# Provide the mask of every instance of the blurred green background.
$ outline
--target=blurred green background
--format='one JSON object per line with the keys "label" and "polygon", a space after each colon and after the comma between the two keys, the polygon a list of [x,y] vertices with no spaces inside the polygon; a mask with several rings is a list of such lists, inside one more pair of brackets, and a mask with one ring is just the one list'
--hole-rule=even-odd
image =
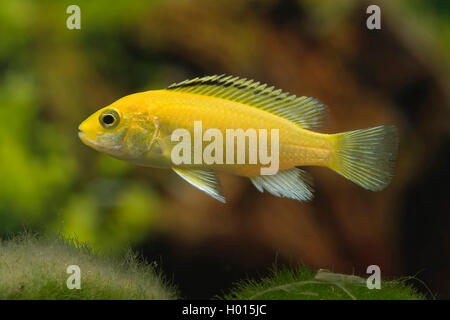
{"label": "blurred green background", "polygon": [[[364,275],[368,265],[378,264],[384,277],[418,274],[440,298],[450,298],[450,227],[448,191],[450,151],[449,125],[450,101],[450,2],[443,0],[360,1],[356,0],[267,0],[39,1],[11,0],[0,3],[0,237],[5,238],[26,229],[46,234],[60,233],[65,236],[75,236],[103,254],[114,255],[131,246],[151,261],[157,260],[187,298],[207,298],[229,288],[232,282],[246,275],[263,274],[273,262],[290,265],[303,263],[311,267]],[[292,93],[317,97],[329,106],[330,120],[325,132],[337,132],[384,124],[396,124],[400,130],[400,147],[396,175],[390,187],[379,193],[368,192],[326,169],[312,168],[316,187],[316,196],[313,202],[302,203],[258,193],[247,179],[220,174],[228,202],[225,206],[192,187],[168,171],[138,167],[110,158],[83,145],[77,137],[77,127],[89,114],[127,94],[165,87],[174,82],[197,76],[222,73],[233,74],[269,83]],[[368,30],[366,8],[370,3],[381,6],[382,30]],[[66,7],[76,3],[81,9],[81,30],[68,30]]]}

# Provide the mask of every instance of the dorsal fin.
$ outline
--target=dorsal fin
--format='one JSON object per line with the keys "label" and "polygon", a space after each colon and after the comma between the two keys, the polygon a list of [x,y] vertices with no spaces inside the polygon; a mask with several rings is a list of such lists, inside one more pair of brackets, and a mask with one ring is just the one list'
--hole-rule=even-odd
{"label": "dorsal fin", "polygon": [[306,129],[317,129],[321,127],[326,117],[326,110],[324,105],[314,98],[302,96],[298,97],[271,86],[243,78],[223,75],[214,75],[200,78],[196,78],[173,84],[168,87],[168,90],[178,91],[220,98],[241,103],[264,110],[278,116],[289,120]]}

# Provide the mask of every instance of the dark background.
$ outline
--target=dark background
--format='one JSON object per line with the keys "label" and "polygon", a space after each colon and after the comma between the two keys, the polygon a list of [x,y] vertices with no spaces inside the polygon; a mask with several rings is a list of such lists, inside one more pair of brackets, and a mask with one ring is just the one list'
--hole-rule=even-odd
{"label": "dark background", "polygon": [[[238,279],[265,275],[273,264],[294,267],[301,263],[313,268],[364,275],[368,265],[380,265],[383,278],[417,275],[438,298],[450,298],[449,178],[450,148],[449,125],[450,1],[382,1],[331,0],[323,1],[266,0],[92,1],[17,1],[3,2],[0,15],[0,96],[2,115],[0,134],[0,236],[4,238],[27,229],[44,234],[60,233],[86,242],[100,254],[118,255],[129,245],[150,261],[156,260],[163,271],[180,289],[184,298],[208,298],[225,291]],[[168,171],[136,167],[96,152],[81,144],[77,136],[77,125],[92,112],[127,94],[164,87],[187,78],[222,73],[237,75],[268,83],[295,94],[317,97],[328,106],[330,122],[323,132],[338,132],[385,124],[395,124],[400,130],[400,145],[395,178],[387,189],[378,193],[366,191],[327,169],[310,168],[315,180],[315,199],[308,204],[261,194],[244,178],[220,174],[227,201],[225,205],[207,196]],[[371,3],[381,7],[381,30],[368,30],[366,8]],[[68,30],[66,9],[72,3],[81,7],[81,30]],[[418,289],[428,293],[425,286],[416,281]]]}

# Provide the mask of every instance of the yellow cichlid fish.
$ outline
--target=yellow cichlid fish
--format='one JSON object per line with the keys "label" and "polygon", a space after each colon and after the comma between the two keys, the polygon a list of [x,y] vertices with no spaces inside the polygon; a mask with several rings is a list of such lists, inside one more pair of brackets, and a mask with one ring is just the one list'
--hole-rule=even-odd
{"label": "yellow cichlid fish", "polygon": [[[79,127],[79,136],[83,143],[99,151],[137,165],[172,169],[185,180],[220,201],[226,202],[214,169],[248,177],[260,192],[267,191],[274,195],[299,200],[308,200],[312,198],[312,179],[308,173],[296,166],[321,166],[330,168],[350,180],[368,190],[379,191],[388,185],[392,177],[398,142],[397,129],[393,126],[381,126],[334,134],[326,134],[315,132],[322,125],[326,112],[325,107],[317,99],[292,95],[254,81],[225,75],[215,75],[189,80],[171,85],[167,89],[147,91],[126,96],[92,114]],[[218,149],[211,153],[224,161],[207,164],[195,162],[175,164],[172,157],[177,144],[171,135],[176,129],[183,128],[195,136],[198,132],[194,124],[201,122],[201,130],[215,129],[225,137],[228,129],[258,130],[265,129],[270,132],[266,141],[273,154],[277,146],[278,154],[278,173],[271,175],[261,175],[261,168],[266,167],[262,161],[248,162],[251,149],[246,151],[245,162],[231,164],[225,160],[225,154],[218,154]],[[215,136],[217,144],[226,149],[226,138],[221,141]],[[278,129],[277,145],[272,144],[275,140],[272,129]],[[200,152],[206,151],[208,144],[200,145]],[[199,151],[194,142],[192,152]]]}

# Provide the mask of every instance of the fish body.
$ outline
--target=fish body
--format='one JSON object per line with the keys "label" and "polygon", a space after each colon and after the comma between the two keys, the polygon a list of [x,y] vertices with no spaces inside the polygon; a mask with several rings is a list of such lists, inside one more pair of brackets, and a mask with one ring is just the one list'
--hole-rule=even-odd
{"label": "fish body", "polygon": [[[325,134],[314,131],[321,127],[326,115],[324,106],[316,99],[291,95],[251,80],[222,76],[210,76],[185,81],[171,86],[167,89],[150,91],[129,95],[96,112],[79,126],[79,136],[83,142],[97,150],[137,165],[172,169],[187,181],[219,200],[224,201],[214,169],[250,178],[259,191],[266,190],[275,195],[306,201],[312,197],[312,179],[307,172],[296,166],[322,166],[330,168],[365,188],[374,191],[381,190],[390,182],[397,148],[397,136],[395,126],[383,126],[335,134]],[[264,129],[267,135],[266,144],[272,155],[277,151],[277,171],[272,175],[261,175],[262,169],[268,167],[257,156],[259,151],[251,149],[250,141],[261,143],[260,138]],[[178,163],[173,162],[174,150],[180,140],[175,141],[172,134],[182,127],[192,138],[189,149],[189,161]],[[230,130],[244,132],[245,161],[237,162],[238,144],[229,145],[227,141],[236,141],[233,136],[228,140]],[[213,140],[215,144],[215,162],[205,163],[202,158]],[[209,129],[215,130],[216,136],[205,139]],[[233,149],[233,157],[227,158],[228,149]],[[256,160],[250,161],[251,155],[256,155]],[[191,143],[196,137],[200,143]],[[223,152],[218,155],[219,146]]]}

